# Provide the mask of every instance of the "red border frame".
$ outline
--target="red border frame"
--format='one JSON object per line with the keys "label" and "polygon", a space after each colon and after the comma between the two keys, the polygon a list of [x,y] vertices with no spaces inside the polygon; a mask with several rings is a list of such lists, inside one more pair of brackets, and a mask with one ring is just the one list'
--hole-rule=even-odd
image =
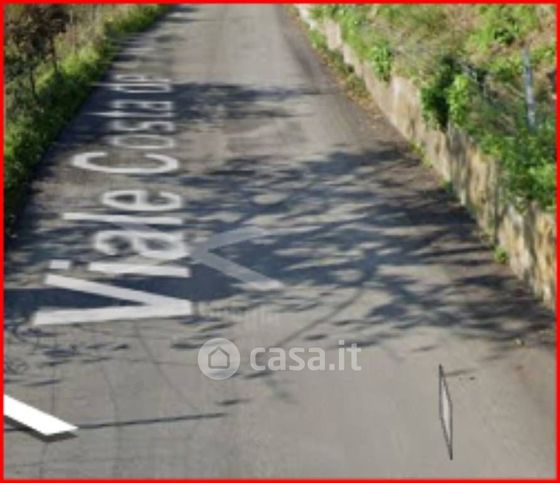
{"label": "red border frame", "polygon": [[[557,432],[555,477],[551,479],[476,479],[469,478],[455,479],[361,479],[325,479],[321,478],[309,479],[261,479],[278,482],[307,482],[330,481],[361,481],[382,482],[413,481],[421,483],[455,481],[500,482],[506,481],[517,482],[559,481],[558,464],[560,452],[558,442],[558,434],[560,430],[560,422],[558,416],[558,389],[560,385],[558,353],[557,345],[555,346],[556,368],[556,428]],[[57,0],[56,3],[149,3],[174,4],[191,3],[195,4],[214,3],[282,3],[373,3],[375,2],[353,1],[344,0],[337,2],[327,2],[319,0],[309,0],[305,2],[266,0],[260,2],[251,0],[241,0],[236,2],[213,0],[197,0],[190,2],[184,2],[176,0],[161,0],[157,2],[145,0],[122,1],[100,0],[96,2],[90,2],[82,0]],[[473,4],[495,3],[514,4],[541,4],[558,5],[559,1],[545,1],[541,2],[533,0],[524,1],[520,0],[507,1],[503,0],[486,1],[478,0],[469,0],[458,2],[451,2],[432,0],[417,2],[413,0],[402,0],[393,2],[384,0],[374,3],[411,3],[434,4],[439,3],[446,4],[450,3]],[[0,119],[0,139],[4,145],[4,49],[0,54],[0,70],[2,93],[0,97],[0,109],[3,115]],[[42,0],[22,0],[16,1],[0,0],[0,38],[4,39],[4,7],[8,4],[37,3],[55,3]],[[259,481],[259,479],[204,479],[200,478],[190,479],[153,479],[149,481],[203,481],[209,483]],[[46,479],[40,481],[66,483],[76,481],[111,481],[123,483],[148,481],[139,479]],[[4,308],[4,235],[0,239],[0,266],[2,270],[2,290],[0,294],[0,307],[3,314]],[[3,436],[0,442],[0,449],[2,453],[2,465],[0,469],[0,481],[15,481],[25,483],[35,483],[39,480],[23,479],[4,479],[4,441]],[[0,218],[2,229],[4,225],[4,190],[0,194]],[[0,339],[0,357],[4,358],[4,334],[1,330]],[[560,34],[560,19],[556,16],[556,38],[557,44]],[[4,153],[2,148],[0,171],[3,180],[4,172]],[[560,149],[560,133],[556,130],[557,154]],[[558,339],[558,325],[560,318],[556,312],[556,339]],[[560,101],[557,95],[556,102],[556,113],[560,113]],[[556,90],[558,94],[560,79],[556,75]],[[557,207],[560,203],[560,193],[557,188]],[[559,64],[560,56],[557,49],[556,66]],[[556,278],[557,285],[560,273],[557,265]],[[560,181],[560,175],[557,170],[557,186]],[[556,244],[557,253],[560,243],[557,237]],[[556,212],[556,225],[558,226],[559,216]],[[0,384],[3,391],[3,378]],[[5,427],[2,421],[2,429]],[[1,404],[3,411],[3,400]]]}

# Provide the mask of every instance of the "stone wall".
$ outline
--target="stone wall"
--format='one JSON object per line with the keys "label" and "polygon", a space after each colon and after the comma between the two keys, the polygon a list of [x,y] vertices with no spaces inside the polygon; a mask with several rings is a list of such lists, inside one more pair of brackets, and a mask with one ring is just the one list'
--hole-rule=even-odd
{"label": "stone wall", "polygon": [[431,128],[424,122],[421,110],[419,90],[410,80],[394,75],[388,83],[377,79],[370,68],[362,62],[349,46],[343,42],[340,27],[336,22],[328,19],[319,23],[310,17],[310,5],[297,5],[300,15],[310,28],[317,29],[325,36],[329,49],[342,53],[345,62],[353,67],[357,75],[363,79],[369,92],[383,113],[405,138],[422,147],[426,157],[444,180],[451,182],[461,203],[467,207],[482,229],[508,253],[510,267],[516,275],[525,281],[548,306],[555,309],[556,305],[556,224],[554,215],[544,212],[534,205],[521,213],[505,200],[497,184],[500,174],[500,164],[484,155],[471,139],[462,132],[450,127],[446,133]]}

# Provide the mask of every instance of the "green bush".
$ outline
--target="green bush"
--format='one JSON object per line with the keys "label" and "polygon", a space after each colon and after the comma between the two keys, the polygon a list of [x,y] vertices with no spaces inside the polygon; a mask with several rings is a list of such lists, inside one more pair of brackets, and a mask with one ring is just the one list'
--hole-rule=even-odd
{"label": "green bush", "polygon": [[446,129],[449,119],[449,114],[448,91],[452,85],[456,75],[460,72],[459,68],[454,58],[448,55],[444,55],[439,61],[434,72],[421,88],[420,93],[420,99],[424,119],[433,126],[443,130]]}
{"label": "green bush", "polygon": [[468,121],[470,109],[472,108],[472,100],[475,93],[475,88],[473,80],[466,74],[460,74],[455,76],[455,77],[447,92],[447,98],[449,118],[453,124],[462,127],[466,127]]}
{"label": "green bush", "polygon": [[372,47],[370,53],[372,68],[374,72],[378,77],[386,82],[390,80],[391,75],[393,54],[387,41],[383,41]]}
{"label": "green bush", "polygon": [[486,151],[498,159],[504,167],[505,185],[513,202],[521,209],[529,202],[534,201],[544,208],[553,208],[556,203],[556,132],[555,119],[550,117],[540,121],[535,129],[528,128],[525,119],[520,118],[515,134],[505,136],[488,133],[485,136],[483,145]]}

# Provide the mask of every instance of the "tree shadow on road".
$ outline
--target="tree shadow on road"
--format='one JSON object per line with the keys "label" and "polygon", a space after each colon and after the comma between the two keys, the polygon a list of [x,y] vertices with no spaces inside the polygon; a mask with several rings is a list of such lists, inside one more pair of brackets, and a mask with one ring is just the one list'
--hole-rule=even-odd
{"label": "tree shadow on road", "polygon": [[[371,146],[357,146],[334,141],[311,153],[304,149],[309,140],[300,123],[311,112],[306,109],[321,93],[308,86],[258,88],[250,85],[189,83],[174,86],[175,118],[184,142],[200,143],[195,151],[185,144],[177,154],[184,165],[179,173],[156,180],[158,188],[181,193],[185,198],[183,216],[189,241],[252,225],[266,229],[268,236],[216,250],[216,254],[282,283],[285,289],[264,292],[248,290],[240,281],[194,262],[190,280],[161,279],[148,290],[192,300],[198,310],[186,320],[161,320],[39,329],[26,326],[35,311],[47,307],[91,307],[107,305],[107,300],[77,294],[65,299],[64,291],[41,286],[50,259],[69,258],[79,266],[105,258],[92,250],[91,237],[99,226],[77,227],[61,222],[60,213],[68,208],[102,213],[97,199],[83,198],[83,183],[103,183],[95,175],[89,181],[77,176],[65,162],[72,153],[106,142],[108,130],[102,119],[82,113],[46,161],[35,196],[27,208],[20,232],[8,257],[5,294],[6,306],[6,352],[39,368],[32,383],[54,383],[48,368],[121,361],[133,364],[147,361],[164,369],[182,364],[181,353],[195,351],[204,341],[217,336],[235,339],[245,315],[266,306],[268,312],[296,321],[274,332],[279,335],[266,344],[287,347],[310,343],[334,350],[340,337],[372,350],[424,328],[436,329],[466,340],[491,341],[495,358],[516,349],[518,340],[552,351],[554,318],[505,267],[495,263],[467,212],[445,193],[393,132],[382,126],[373,132]],[[136,275],[113,282],[120,286],[146,290],[146,280]],[[74,182],[75,189],[53,194],[47,189],[63,177]],[[99,107],[115,99],[115,93],[98,91],[88,105]],[[142,178],[121,176],[118,186],[142,186]],[[150,346],[167,347],[167,355],[139,354]],[[10,377],[9,384],[30,383],[28,374]],[[200,307],[217,306],[226,310],[211,317]],[[218,158],[212,154],[218,141],[229,157]],[[241,373],[239,377],[259,380],[272,374]],[[412,349],[426,353],[437,348],[437,343]],[[122,154],[118,162],[135,159]]]}

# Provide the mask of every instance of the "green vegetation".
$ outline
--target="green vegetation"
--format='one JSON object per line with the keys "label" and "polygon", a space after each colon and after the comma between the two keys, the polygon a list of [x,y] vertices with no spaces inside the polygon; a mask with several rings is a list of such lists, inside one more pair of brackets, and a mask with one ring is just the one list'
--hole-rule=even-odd
{"label": "green vegetation", "polygon": [[393,55],[387,42],[381,41],[371,47],[371,52],[370,52],[373,71],[377,74],[378,77],[387,82],[390,80],[392,63],[392,55]]}
{"label": "green vegetation", "polygon": [[310,29],[309,34],[312,45],[317,49],[324,59],[336,72],[340,80],[344,83],[344,87],[351,96],[357,99],[366,99],[368,95],[366,87],[362,79],[356,75],[352,68],[345,63],[341,54],[330,50],[327,45],[326,39],[321,33]]}
{"label": "green vegetation", "polygon": [[[504,168],[502,181],[510,199],[522,210],[529,202],[535,202],[545,209],[555,209],[556,189],[556,120],[553,82],[556,62],[556,41],[555,37],[556,9],[551,5],[510,5],[506,4],[454,5],[373,4],[367,5],[347,5],[331,4],[316,7],[313,12],[316,19],[331,18],[340,24],[343,38],[379,79],[387,82],[393,74],[408,77],[417,84],[421,92],[420,100],[425,120],[435,128],[445,131],[451,125],[459,127],[481,146],[484,152],[497,158]],[[536,126],[529,126],[525,96],[523,55],[528,46],[536,104]]]}
{"label": "green vegetation", "polygon": [[374,29],[372,29],[368,17],[371,7],[367,5],[323,5],[315,8],[313,13],[316,19],[330,17],[338,21],[341,26],[343,39],[347,42],[360,57],[369,61],[374,72],[382,79],[386,81],[390,79],[392,67],[393,53],[387,40],[382,36],[378,35]]}
{"label": "green vegetation", "polygon": [[508,262],[509,258],[508,254],[504,248],[498,245],[494,247],[494,257],[495,261],[501,264],[505,264]]}
{"label": "green vegetation", "polygon": [[483,134],[483,140],[486,150],[501,160],[505,168],[504,173],[507,182],[506,185],[520,208],[524,206],[521,200],[526,199],[537,201],[542,207],[551,207],[555,205],[556,197],[556,163],[551,161],[556,159],[556,130],[555,119],[547,118],[541,121],[537,129],[532,130],[524,125],[524,120],[518,121],[518,129],[516,135],[502,136],[491,133]]}
{"label": "green vegetation", "polygon": [[437,68],[434,73],[430,76],[421,89],[420,97],[424,119],[436,127],[443,129],[447,126],[450,114],[450,108],[448,100],[448,94],[455,80],[458,71],[458,67],[452,57],[446,56],[438,63]]}
{"label": "green vegetation", "polygon": [[468,118],[469,109],[472,104],[476,90],[476,86],[473,81],[472,78],[465,74],[460,73],[453,76],[453,81],[446,91],[447,103],[449,118],[453,123],[459,126],[465,126],[467,122]]}
{"label": "green vegetation", "polygon": [[309,33],[310,39],[313,46],[316,49],[322,54],[327,54],[329,51],[326,41],[325,37],[319,32],[315,30],[310,30]]}
{"label": "green vegetation", "polygon": [[536,7],[529,5],[498,5],[481,5],[478,10],[479,18],[479,22],[477,26],[473,31],[468,40],[477,48],[487,51],[492,50],[496,45],[507,46],[511,46],[517,41],[526,37],[539,28],[539,19]]}
{"label": "green vegetation", "polygon": [[[59,5],[11,5],[7,7],[6,31],[15,35],[8,35],[5,41],[6,63],[6,103],[7,119],[4,146],[4,164],[5,228],[9,233],[34,169],[66,123],[75,113],[90,91],[92,84],[102,73],[115,52],[114,43],[128,33],[142,30],[151,24],[167,7],[156,5],[131,5],[115,7],[97,6],[95,30],[81,31],[93,28],[91,21],[84,20],[84,24],[70,25],[71,16],[76,13],[70,9],[89,7],[66,7]],[[82,42],[75,41],[79,33],[85,34]]]}
{"label": "green vegetation", "polygon": [[454,194],[453,183],[449,180],[445,180],[447,181],[443,181],[441,185],[441,189],[449,196],[451,196]]}

